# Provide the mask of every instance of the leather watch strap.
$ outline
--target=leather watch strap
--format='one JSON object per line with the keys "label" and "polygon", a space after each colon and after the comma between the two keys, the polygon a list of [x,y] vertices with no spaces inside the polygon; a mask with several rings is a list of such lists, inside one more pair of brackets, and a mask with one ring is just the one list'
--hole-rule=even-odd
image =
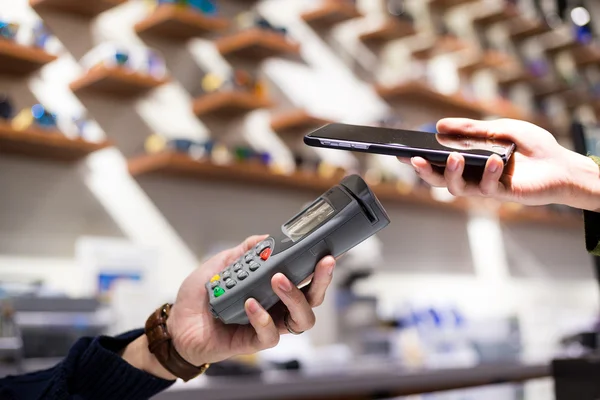
{"label": "leather watch strap", "polygon": [[174,375],[186,382],[205,372],[208,368],[210,364],[206,364],[199,366],[195,366],[184,359],[180,355],[173,346],[172,339],[167,329],[166,323],[172,306],[171,304],[166,304],[159,308],[147,319],[145,327],[145,333],[148,339],[148,346],[150,351],[156,358],[164,368]]}

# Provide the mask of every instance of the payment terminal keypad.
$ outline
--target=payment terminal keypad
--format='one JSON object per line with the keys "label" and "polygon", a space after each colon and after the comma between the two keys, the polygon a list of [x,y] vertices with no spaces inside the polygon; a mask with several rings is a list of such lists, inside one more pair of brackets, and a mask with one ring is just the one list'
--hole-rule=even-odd
{"label": "payment terminal keypad", "polygon": [[254,249],[247,252],[238,260],[226,268],[219,274],[214,276],[211,280],[211,288],[215,297],[219,297],[226,294],[228,290],[234,289],[240,282],[250,278],[252,273],[256,271],[261,267],[261,263],[267,260],[271,255],[273,248],[273,241],[268,239],[257,245]]}

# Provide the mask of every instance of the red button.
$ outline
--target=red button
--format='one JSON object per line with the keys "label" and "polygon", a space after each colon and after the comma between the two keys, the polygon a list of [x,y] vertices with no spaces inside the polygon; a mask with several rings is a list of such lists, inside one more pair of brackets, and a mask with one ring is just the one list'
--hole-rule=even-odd
{"label": "red button", "polygon": [[260,254],[260,258],[265,261],[270,257],[271,253],[272,252],[270,248],[265,248]]}

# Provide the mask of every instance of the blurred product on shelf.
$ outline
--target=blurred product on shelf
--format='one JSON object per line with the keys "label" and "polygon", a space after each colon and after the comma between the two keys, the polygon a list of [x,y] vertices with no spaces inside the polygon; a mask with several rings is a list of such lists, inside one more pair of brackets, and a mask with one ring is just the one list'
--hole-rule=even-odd
{"label": "blurred product on shelf", "polygon": [[153,9],[163,4],[174,5],[183,9],[187,9],[202,13],[211,16],[217,15],[218,10],[215,2],[211,0],[146,0],[145,2],[149,8]]}
{"label": "blurred product on shelf", "polygon": [[41,104],[36,104],[30,108],[24,109],[13,118],[11,122],[13,129],[20,131],[26,130],[32,126],[48,130],[55,131],[57,128],[57,118],[55,114],[49,111]]}
{"label": "blurred product on shelf", "polygon": [[347,176],[347,171],[343,168],[339,166],[329,163],[325,161],[321,160],[318,166],[317,171],[318,176],[324,179],[336,179],[341,180],[346,174]]}
{"label": "blurred product on shelf", "polygon": [[48,43],[52,36],[52,35],[44,23],[40,21],[36,23],[32,31],[33,35],[33,45],[41,49],[46,49]]}
{"label": "blurred product on shelf", "polygon": [[235,160],[238,162],[259,162],[260,164],[268,166],[272,164],[272,157],[270,153],[266,152],[258,152],[251,148],[246,146],[236,146],[233,152],[235,156]]}
{"label": "blurred product on shelf", "polygon": [[212,73],[206,74],[202,79],[201,83],[202,93],[210,93],[222,91],[244,91],[252,93],[263,98],[267,96],[265,83],[247,71],[242,69],[234,69],[228,76],[224,77],[220,75]]}
{"label": "blurred product on shelf", "polygon": [[314,156],[310,157],[303,154],[295,153],[294,156],[294,161],[296,170],[299,171],[309,173],[316,174],[319,166],[320,161],[318,157]]}
{"label": "blurred product on shelf", "polygon": [[14,106],[11,99],[8,95],[4,93],[0,93],[0,119],[5,120],[10,120],[14,115]]}
{"label": "blurred product on shelf", "polygon": [[412,24],[414,23],[414,18],[407,9],[405,0],[386,0],[386,9],[389,15],[403,21],[408,22]]}
{"label": "blurred product on shelf", "polygon": [[252,10],[238,14],[235,18],[236,26],[241,30],[256,28],[277,33],[287,37],[288,30],[284,27],[274,25],[256,11]]}
{"label": "blurred product on shelf", "polygon": [[574,35],[577,42],[581,44],[590,44],[594,39],[594,33],[591,21],[591,15],[589,11],[582,5],[584,4],[580,4],[571,10],[570,18],[572,22],[572,26],[574,31]]}
{"label": "blurred product on shelf", "polygon": [[145,142],[145,149],[148,154],[155,154],[163,152],[171,152],[184,154],[195,160],[209,160],[216,164],[222,165],[234,162],[241,163],[256,162],[269,167],[272,163],[273,159],[271,154],[267,152],[259,152],[247,146],[234,146],[230,148],[219,143],[213,140],[200,141],[187,138],[177,138],[167,139],[159,135],[155,134],[147,138]]}
{"label": "blurred product on shelf", "polygon": [[164,79],[167,75],[167,70],[165,60],[161,53],[154,49],[141,46],[126,46],[114,43],[103,43],[91,50],[82,57],[80,63],[84,69],[89,70],[101,65],[110,68],[124,68],[131,71],[149,75],[157,79]]}
{"label": "blurred product on shelf", "polygon": [[10,22],[2,19],[0,19],[0,37],[4,39],[13,40],[15,40],[19,31],[20,27],[20,25],[14,22]]}

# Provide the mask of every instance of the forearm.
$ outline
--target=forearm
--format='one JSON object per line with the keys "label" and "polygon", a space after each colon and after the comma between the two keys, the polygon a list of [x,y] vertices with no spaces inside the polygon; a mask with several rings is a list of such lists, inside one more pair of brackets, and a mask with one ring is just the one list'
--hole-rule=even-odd
{"label": "forearm", "polygon": [[573,207],[595,212],[600,212],[600,166],[589,157],[582,156],[582,155],[570,152],[567,163],[569,170],[570,181],[569,184],[570,189],[564,202],[566,204]]}

